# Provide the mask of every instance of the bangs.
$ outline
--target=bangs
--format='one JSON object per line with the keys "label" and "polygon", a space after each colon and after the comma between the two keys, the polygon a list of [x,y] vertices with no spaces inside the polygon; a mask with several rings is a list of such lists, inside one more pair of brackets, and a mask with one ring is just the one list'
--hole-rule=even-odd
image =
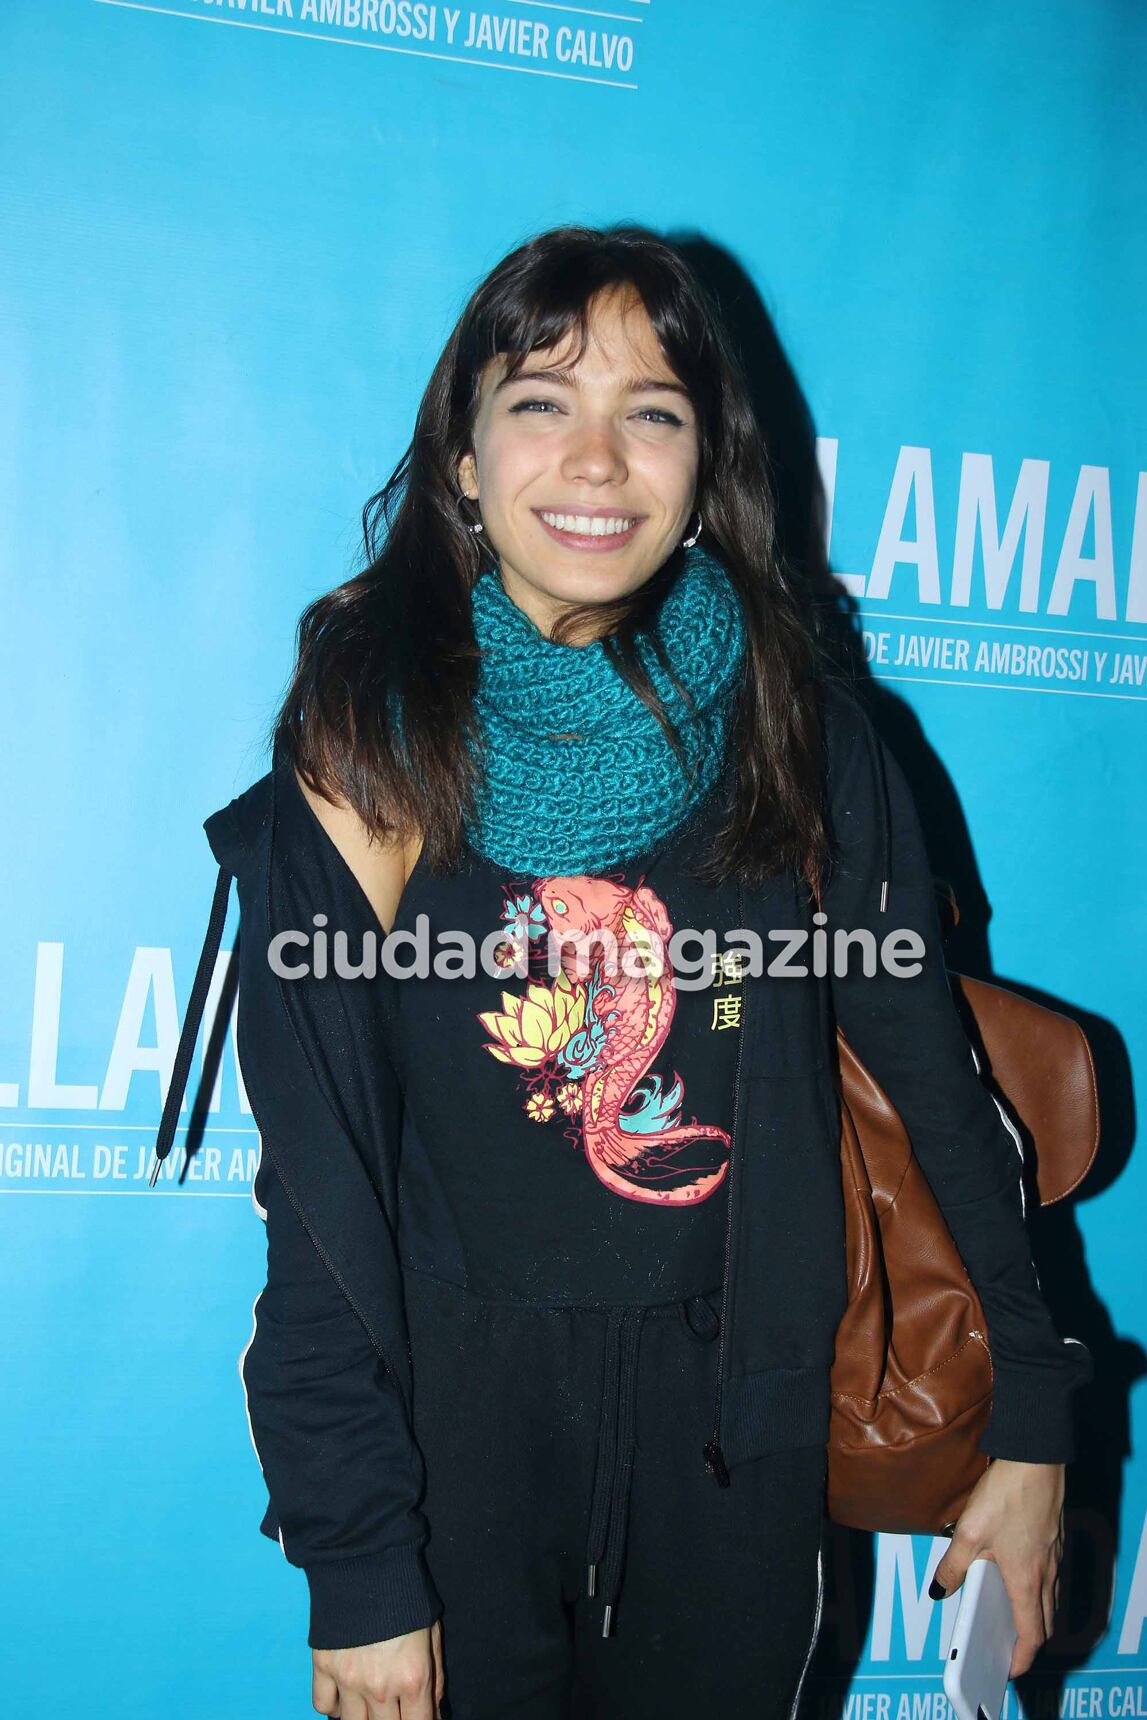
{"label": "bangs", "polygon": [[632,269],[620,268],[608,272],[601,267],[603,259],[586,258],[586,263],[597,262],[597,268],[551,270],[537,266],[514,284],[501,303],[489,310],[477,371],[494,358],[503,358],[505,379],[514,379],[535,353],[564,346],[573,337],[574,346],[563,362],[571,368],[581,361],[588,345],[594,302],[603,295],[619,294],[627,308],[642,307],[648,317],[666,361],[691,397],[699,393],[696,363],[689,363],[700,342],[690,341],[668,296],[653,281],[641,283]]}

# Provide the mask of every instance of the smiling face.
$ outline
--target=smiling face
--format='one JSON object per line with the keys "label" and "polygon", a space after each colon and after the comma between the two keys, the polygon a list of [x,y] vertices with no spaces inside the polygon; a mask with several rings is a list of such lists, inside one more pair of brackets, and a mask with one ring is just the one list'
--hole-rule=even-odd
{"label": "smiling face", "polygon": [[544,632],[570,604],[616,601],[639,588],[663,565],[694,522],[699,445],[696,411],[665,358],[644,306],[632,292],[608,291],[592,302],[586,351],[576,366],[569,363],[576,348],[575,332],[550,349],[530,354],[519,376],[508,381],[502,355],[485,366],[470,451],[458,465],[459,487],[479,505],[485,536],[497,552],[506,593]]}

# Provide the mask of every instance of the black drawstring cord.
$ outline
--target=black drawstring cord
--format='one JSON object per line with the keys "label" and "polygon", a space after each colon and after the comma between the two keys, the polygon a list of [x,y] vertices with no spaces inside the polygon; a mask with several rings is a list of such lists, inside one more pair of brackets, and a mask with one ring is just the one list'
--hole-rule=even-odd
{"label": "black drawstring cord", "polygon": [[596,1570],[605,1550],[616,1446],[618,1382],[617,1359],[622,1308],[608,1310],[603,1359],[603,1378],[597,1450],[597,1462],[591,1506],[587,1552],[588,1566],[587,1594],[592,1599],[596,1591]]}
{"label": "black drawstring cord", "polygon": [[154,1187],[163,1161],[171,1150],[179,1115],[225,923],[232,873],[220,865],[206,932],[174,1061],[171,1080],[166,1095],[155,1145],[155,1158],[149,1178],[149,1187]]}
{"label": "black drawstring cord", "polygon": [[603,1364],[604,1372],[598,1443],[598,1458],[590,1514],[587,1594],[592,1599],[596,1595],[598,1566],[601,1570],[604,1607],[602,1636],[609,1636],[616,1609],[624,1556],[634,1454],[638,1365],[644,1306],[610,1308],[608,1312]]}

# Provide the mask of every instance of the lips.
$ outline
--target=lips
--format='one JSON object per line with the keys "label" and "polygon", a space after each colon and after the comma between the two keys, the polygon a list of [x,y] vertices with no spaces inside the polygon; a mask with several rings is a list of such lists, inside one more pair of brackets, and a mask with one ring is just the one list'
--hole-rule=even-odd
{"label": "lips", "polygon": [[594,552],[613,550],[630,543],[642,521],[642,517],[607,510],[586,508],[573,512],[534,509],[535,515],[551,538],[567,547]]}

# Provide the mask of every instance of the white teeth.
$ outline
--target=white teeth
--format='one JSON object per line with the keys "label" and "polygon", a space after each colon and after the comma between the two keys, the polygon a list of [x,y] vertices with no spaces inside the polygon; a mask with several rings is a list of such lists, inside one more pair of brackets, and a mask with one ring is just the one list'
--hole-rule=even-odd
{"label": "white teeth", "polygon": [[628,530],[635,523],[634,519],[626,517],[607,517],[570,515],[542,512],[541,517],[555,529],[572,533],[597,536],[618,535]]}

